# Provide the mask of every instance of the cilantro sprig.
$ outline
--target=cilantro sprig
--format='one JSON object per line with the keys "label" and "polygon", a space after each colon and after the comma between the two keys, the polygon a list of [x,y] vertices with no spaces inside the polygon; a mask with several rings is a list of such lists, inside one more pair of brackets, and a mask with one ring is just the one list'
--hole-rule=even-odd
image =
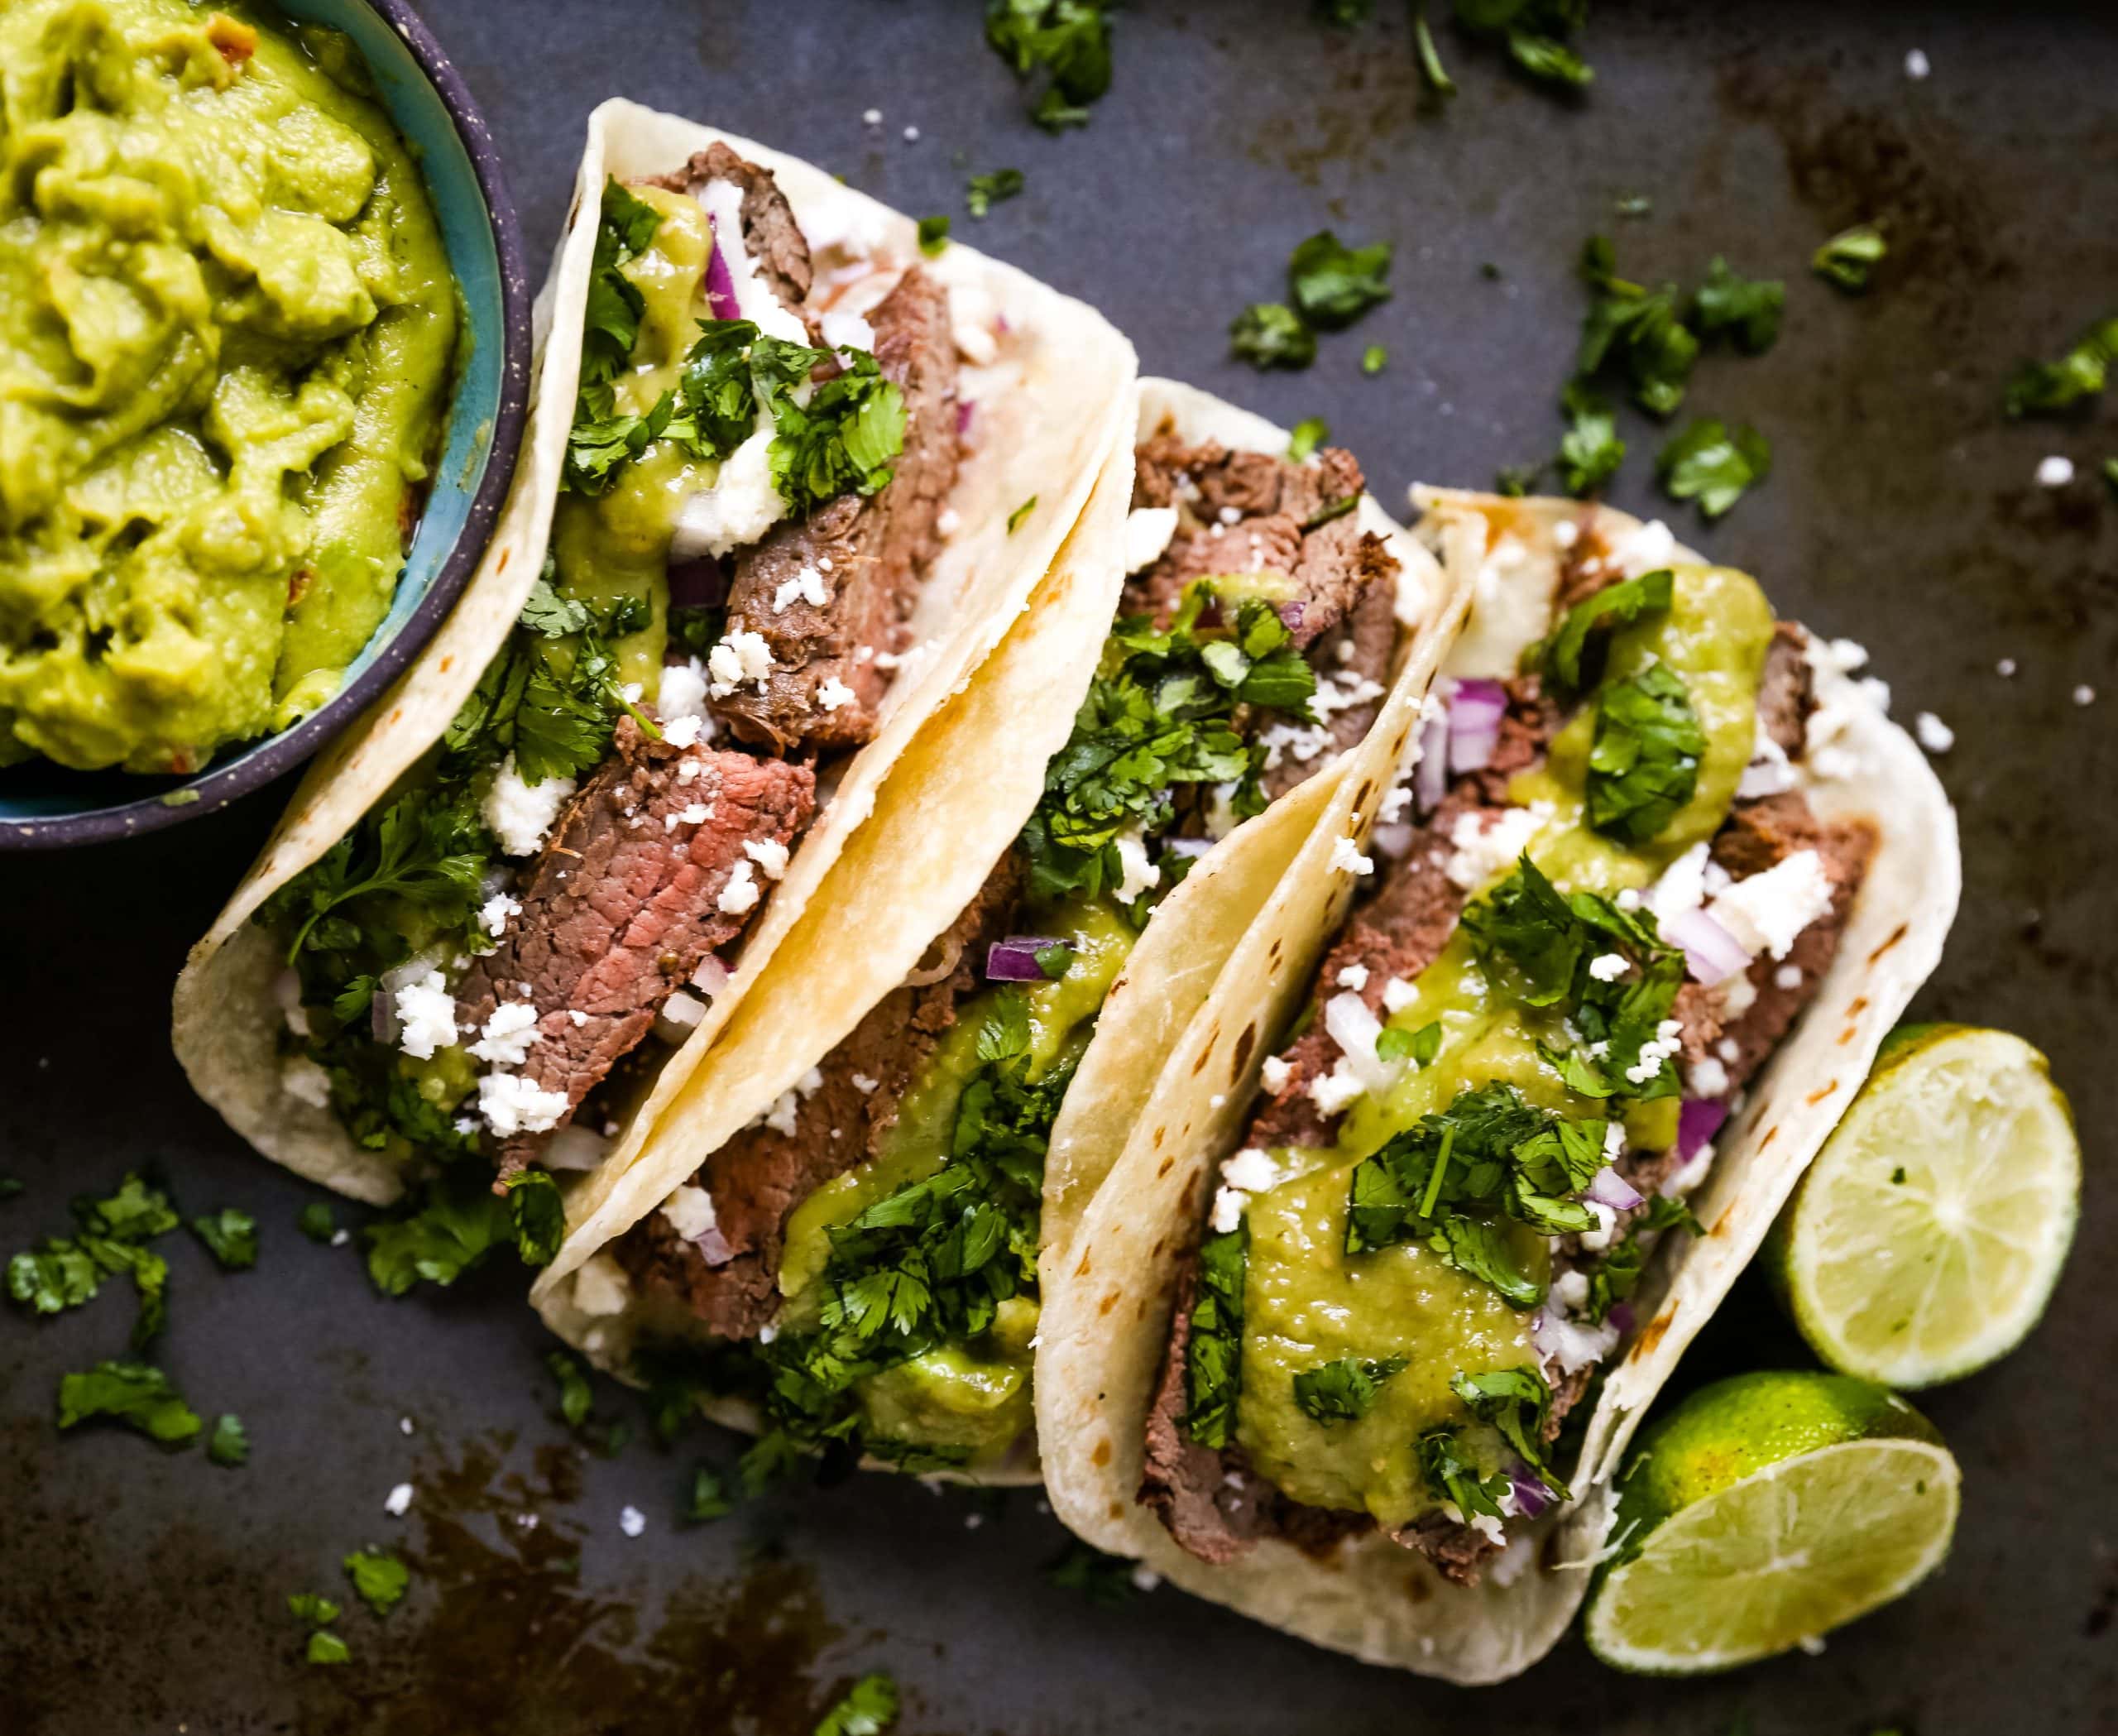
{"label": "cilantro sprig", "polygon": [[1361,1420],[1373,1409],[1385,1384],[1410,1364],[1402,1355],[1366,1360],[1349,1356],[1336,1359],[1296,1373],[1292,1378],[1293,1395],[1297,1407],[1313,1420],[1324,1424]]}
{"label": "cilantro sprig", "polygon": [[2118,313],[2087,328],[2060,357],[2051,362],[2025,362],[2018,368],[2007,384],[2005,403],[2007,415],[2012,418],[2053,415],[2065,411],[2104,391],[2111,368],[2118,360]]}
{"label": "cilantro sprig", "polygon": [[1186,1353],[1187,1407],[1180,1423],[1189,1438],[1217,1450],[1233,1440],[1241,1381],[1243,1303],[1248,1232],[1246,1220],[1234,1230],[1207,1236],[1198,1255],[1198,1287],[1191,1315]]}
{"label": "cilantro sprig", "polygon": [[1459,26],[1473,36],[1502,44],[1511,61],[1531,79],[1569,93],[1584,90],[1593,81],[1594,74],[1569,40],[1587,23],[1588,0],[1454,0],[1454,11]]}
{"label": "cilantro sprig", "polygon": [[1105,0],[987,0],[985,25],[987,42],[1007,62],[1019,83],[1033,84],[1040,70],[1047,75],[1029,113],[1035,123],[1052,133],[1088,122],[1090,105],[1107,94],[1112,78],[1109,20]]}
{"label": "cilantro sprig", "polygon": [[1342,329],[1392,294],[1386,280],[1394,250],[1388,242],[1349,248],[1328,229],[1306,237],[1293,249],[1287,267],[1289,303],[1256,303],[1244,309],[1230,326],[1232,352],[1259,369],[1308,367],[1316,357],[1316,332]]}
{"label": "cilantro sprig", "polygon": [[1719,420],[1698,419],[1665,444],[1657,458],[1656,469],[1668,492],[1676,500],[1698,499],[1701,510],[1710,520],[1726,514],[1748,489],[1770,475],[1772,457],[1768,442],[1753,428],[1744,424],[1731,430]]}
{"label": "cilantro sprig", "polygon": [[1607,682],[1598,691],[1586,784],[1587,812],[1591,827],[1603,835],[1632,843],[1644,843],[1662,832],[1694,796],[1708,742],[1683,680],[1659,662],[1624,679]]}

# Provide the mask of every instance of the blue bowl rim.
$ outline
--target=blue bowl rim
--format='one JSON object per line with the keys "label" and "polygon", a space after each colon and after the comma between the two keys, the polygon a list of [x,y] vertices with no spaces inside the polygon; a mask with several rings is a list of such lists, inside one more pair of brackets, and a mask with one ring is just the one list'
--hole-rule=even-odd
{"label": "blue bowl rim", "polygon": [[176,788],[100,808],[46,818],[0,821],[0,850],[58,849],[139,835],[218,811],[307,760],[343,729],[396,677],[438,630],[482,557],[515,473],[526,415],[532,336],[530,292],[518,220],[491,132],[459,73],[407,0],[362,0],[402,39],[448,109],[472,165],[493,233],[501,295],[503,353],[500,396],[484,471],[458,536],[419,604],[366,669],[316,712],[219,769],[210,767]]}

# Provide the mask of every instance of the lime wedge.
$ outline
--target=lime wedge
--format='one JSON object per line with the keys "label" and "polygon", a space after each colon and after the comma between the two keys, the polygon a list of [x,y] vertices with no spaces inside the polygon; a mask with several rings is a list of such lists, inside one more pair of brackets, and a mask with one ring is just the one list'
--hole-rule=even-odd
{"label": "lime wedge", "polygon": [[1894,1599],[1934,1569],[1946,1555],[1958,1510],[1960,1479],[1957,1465],[1925,1419],[1885,1388],[1847,1377],[1810,1372],[1743,1374],[1701,1389],[1647,1432],[1624,1474],[1606,1563],[1592,1591],[1584,1627],[1589,1647],[1604,1662],[1632,1672],[1687,1675],[1729,1668],[1785,1652]]}
{"label": "lime wedge", "polygon": [[1905,1389],[1961,1378],[2015,1349],[2041,1316],[2068,1254],[2077,1215],[2082,1161],[2068,1107],[2040,1053],[2018,1037],[1992,1030],[1934,1024],[1901,1031],[1817,1158],[1775,1227],[1767,1265],[1799,1330],[1826,1365]]}

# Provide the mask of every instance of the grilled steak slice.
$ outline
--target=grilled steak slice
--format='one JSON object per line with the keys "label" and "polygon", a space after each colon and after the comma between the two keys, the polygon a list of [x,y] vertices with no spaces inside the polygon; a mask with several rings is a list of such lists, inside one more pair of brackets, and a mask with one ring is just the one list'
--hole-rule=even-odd
{"label": "grilled steak slice", "polygon": [[860,745],[874,737],[877,712],[899,654],[907,649],[919,582],[941,547],[937,521],[957,471],[956,371],[946,290],[922,267],[914,266],[870,315],[880,372],[902,388],[905,410],[903,446],[889,482],[873,496],[841,495],[803,520],[786,520],[734,560],[727,631],[758,632],[768,642],[774,664],[760,690],[747,683],[713,702],[713,710],[740,738],[783,753],[796,746],[836,748]]}
{"label": "grilled steak slice", "polygon": [[691,157],[683,169],[644,182],[673,192],[696,194],[710,180],[730,181],[741,189],[741,239],[760,276],[783,304],[798,311],[812,288],[812,273],[808,244],[771,171],[747,161],[724,143],[717,141]]}
{"label": "grilled steak slice", "polygon": [[902,1096],[954,1022],[960,1001],[978,990],[986,945],[1002,937],[1017,902],[1022,877],[1018,862],[1011,852],[953,924],[940,944],[956,968],[937,981],[899,987],[880,1001],[819,1066],[815,1087],[794,1092],[775,1110],[772,1122],[753,1125],[712,1154],[693,1180],[715,1199],[718,1240],[711,1259],[656,1210],[619,1240],[616,1254],[635,1281],[678,1300],[720,1338],[750,1339],[775,1317],[780,1303],[779,1279],[787,1219],[818,1186],[873,1156],[896,1121]]}
{"label": "grilled steak slice", "polygon": [[[661,1005],[712,952],[740,933],[788,847],[807,826],[814,809],[814,775],[807,767],[701,747],[683,751],[645,737],[630,717],[616,729],[613,753],[570,801],[519,896],[520,904],[492,952],[476,960],[458,988],[459,1021],[467,1033],[482,1030],[500,1005],[529,1003],[537,1012],[536,1036],[519,1073],[542,1090],[565,1094],[568,1116],[616,1062],[647,1034]],[[502,1174],[524,1168],[543,1146],[549,1131],[515,1135],[501,1146]]]}
{"label": "grilled steak slice", "polygon": [[1792,759],[1799,759],[1804,751],[1807,719],[1815,707],[1814,673],[1806,655],[1809,637],[1806,630],[1794,622],[1777,621],[1762,674],[1756,703],[1759,729]]}

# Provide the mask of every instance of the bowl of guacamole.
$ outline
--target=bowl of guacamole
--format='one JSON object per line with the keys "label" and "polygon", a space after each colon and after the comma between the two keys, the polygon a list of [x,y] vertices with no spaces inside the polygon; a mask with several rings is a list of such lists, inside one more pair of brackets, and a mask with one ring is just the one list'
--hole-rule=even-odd
{"label": "bowl of guacamole", "polygon": [[483,120],[425,27],[401,1],[7,0],[0,17],[0,847],[50,847],[127,835],[218,808],[307,757],[379,693],[438,626],[479,556],[513,473],[530,368],[529,293],[515,221]]}

